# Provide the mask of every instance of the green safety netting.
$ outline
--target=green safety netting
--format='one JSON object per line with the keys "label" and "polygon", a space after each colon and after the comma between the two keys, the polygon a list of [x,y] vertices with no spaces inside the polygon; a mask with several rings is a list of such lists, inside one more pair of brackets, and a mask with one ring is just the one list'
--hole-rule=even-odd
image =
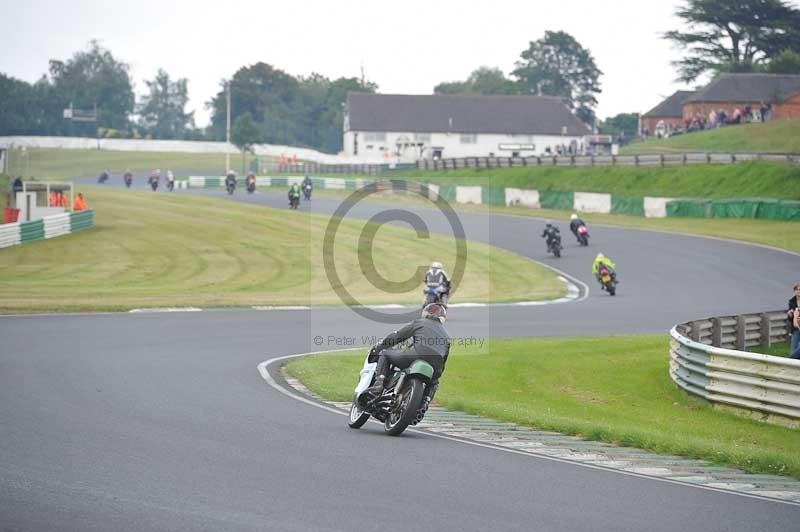
{"label": "green safety netting", "polygon": [[644,197],[628,196],[624,196],[612,195],[611,208],[611,213],[634,216],[644,216]]}
{"label": "green safety netting", "polygon": [[755,218],[781,220],[800,220],[800,201],[771,199],[765,198],[744,198],[715,200],[687,198],[675,200],[668,202],[666,208],[668,217],[743,218]]}
{"label": "green safety netting", "polygon": [[443,199],[448,202],[455,202],[456,198],[456,186],[450,185],[440,185],[438,192],[439,197]]}
{"label": "green safety netting", "polygon": [[497,206],[505,206],[505,188],[487,187],[481,187],[482,204]]}
{"label": "green safety netting", "polygon": [[540,204],[542,209],[549,209],[572,210],[574,205],[574,192],[544,191],[540,191]]}

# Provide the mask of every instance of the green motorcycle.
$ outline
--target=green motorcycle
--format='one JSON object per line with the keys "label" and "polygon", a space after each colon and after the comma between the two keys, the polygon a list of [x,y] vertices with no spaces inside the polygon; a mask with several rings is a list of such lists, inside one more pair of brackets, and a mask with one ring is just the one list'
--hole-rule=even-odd
{"label": "green motorcycle", "polygon": [[361,428],[371,416],[384,423],[384,430],[386,434],[394,436],[400,435],[409,425],[415,425],[422,421],[435,391],[436,385],[432,383],[434,372],[433,366],[421,359],[415,361],[407,368],[402,370],[393,366],[390,370],[390,376],[381,396],[376,397],[366,391],[374,382],[377,362],[370,362],[369,354],[360,373],[360,378],[355,390],[350,412],[348,425],[352,428]]}

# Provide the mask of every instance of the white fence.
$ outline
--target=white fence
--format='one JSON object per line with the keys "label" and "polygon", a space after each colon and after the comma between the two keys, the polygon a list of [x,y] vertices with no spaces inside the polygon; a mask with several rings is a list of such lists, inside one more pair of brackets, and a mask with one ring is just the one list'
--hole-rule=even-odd
{"label": "white fence", "polygon": [[671,331],[671,345],[670,376],[677,385],[690,394],[704,398],[716,406],[727,408],[767,422],[800,429],[800,360],[791,359],[741,351],[748,347],[770,344],[787,339],[788,328],[785,311],[773,311],[766,313],[719,317],[698,320],[675,326]]}

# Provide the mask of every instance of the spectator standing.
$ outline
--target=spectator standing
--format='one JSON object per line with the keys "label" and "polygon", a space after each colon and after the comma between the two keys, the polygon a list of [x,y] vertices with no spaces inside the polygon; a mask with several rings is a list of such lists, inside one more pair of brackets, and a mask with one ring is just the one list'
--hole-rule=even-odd
{"label": "spectator standing", "polygon": [[789,329],[791,337],[790,346],[790,357],[794,359],[800,359],[800,309],[797,307],[800,302],[800,282],[793,286],[794,295],[789,301],[787,315]]}
{"label": "spectator standing", "polygon": [[12,205],[16,206],[17,197],[17,193],[23,191],[23,183],[21,177],[17,176],[14,180],[12,185],[11,204]]}
{"label": "spectator standing", "polygon": [[55,191],[51,191],[49,195],[49,206],[52,207],[57,207],[58,205],[58,197]]}
{"label": "spectator standing", "polygon": [[760,115],[760,121],[762,122],[766,122],[767,120],[767,116],[766,118],[767,112],[767,108],[766,106],[762,101],[759,109]]}
{"label": "spectator standing", "polygon": [[82,193],[78,193],[73,205],[73,211],[75,212],[87,210],[88,208],[84,200]]}

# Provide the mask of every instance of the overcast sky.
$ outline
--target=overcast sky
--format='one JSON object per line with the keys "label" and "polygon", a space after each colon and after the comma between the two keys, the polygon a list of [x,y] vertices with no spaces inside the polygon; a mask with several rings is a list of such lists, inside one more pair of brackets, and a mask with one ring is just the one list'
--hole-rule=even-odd
{"label": "overcast sky", "polygon": [[599,68],[604,72],[597,111],[601,119],[622,112],[645,112],[683,85],[673,82],[677,74],[669,62],[681,56],[660,34],[682,26],[673,14],[680,0],[622,0],[603,2],[584,0],[480,2],[448,1],[348,1],[312,0],[265,2],[230,0],[210,3],[184,0],[137,0],[133,2],[90,1],[0,0],[3,21],[0,39],[0,72],[32,83],[47,71],[49,58],[66,59],[96,38],[117,57],[130,65],[138,97],[146,88],[144,80],[153,78],[158,68],[164,68],[172,78],[188,78],[190,97],[189,110],[194,110],[198,126],[207,125],[210,114],[205,105],[219,89],[220,80],[231,76],[239,67],[262,61],[295,76],[317,72],[329,78],[360,76],[362,65],[368,79],[378,84],[380,93],[407,94],[430,94],[439,82],[463,80],[480,65],[500,68],[507,76],[529,42],[542,38],[546,30],[567,32],[592,53]]}

